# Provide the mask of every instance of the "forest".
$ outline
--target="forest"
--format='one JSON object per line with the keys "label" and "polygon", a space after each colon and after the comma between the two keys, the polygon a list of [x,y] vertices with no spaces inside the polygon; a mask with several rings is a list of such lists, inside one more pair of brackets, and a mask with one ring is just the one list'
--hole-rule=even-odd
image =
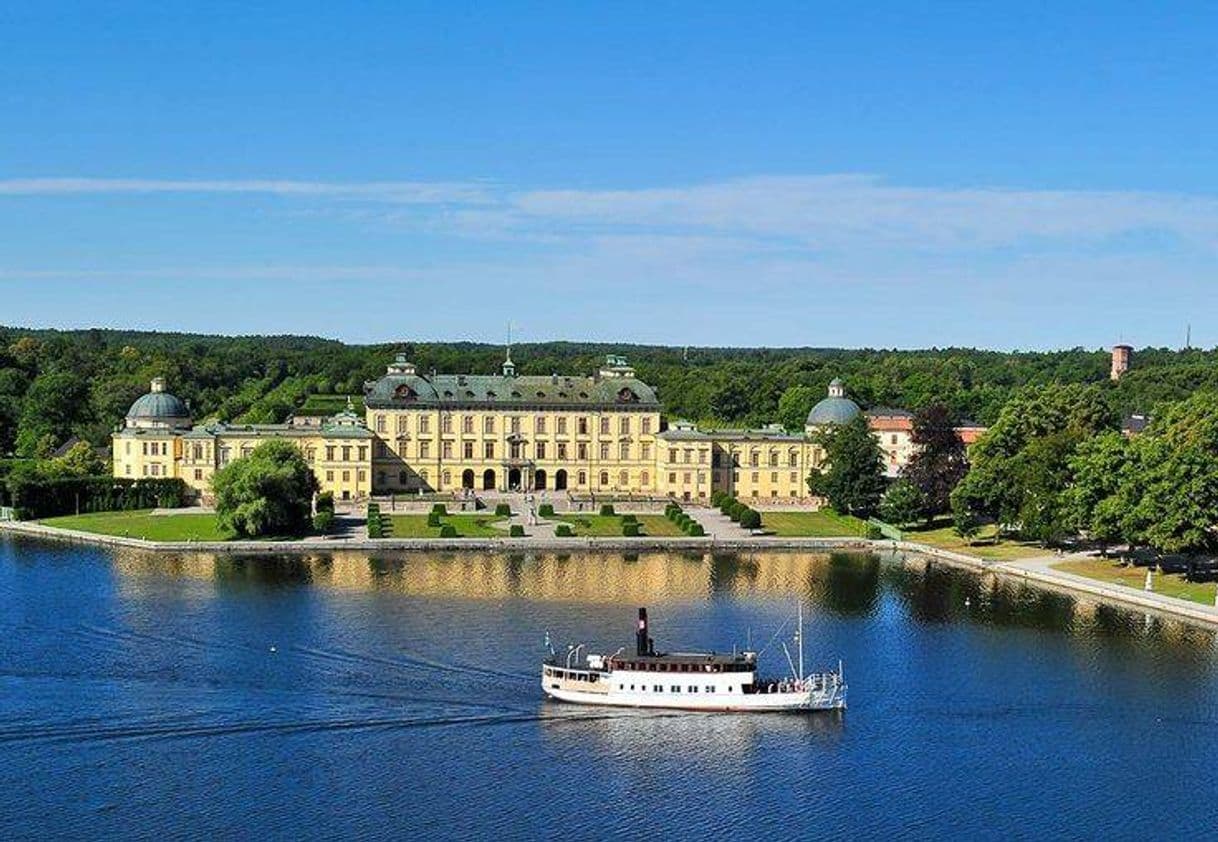
{"label": "forest", "polygon": [[[849,394],[864,407],[895,406],[916,410],[933,403],[945,405],[957,419],[993,424],[1020,387],[1094,383],[1116,413],[1154,412],[1156,405],[1184,399],[1198,390],[1218,390],[1218,351],[1144,348],[1135,352],[1132,370],[1116,384],[1108,383],[1108,350],[1079,348],[1049,352],[1004,352],[956,348],[913,350],[802,348],[688,348],[645,345],[548,342],[513,346],[513,357],[521,374],[594,373],[607,353],[622,353],[660,394],[667,416],[686,418],[707,425],[758,425],[777,422],[796,430],[834,376],[844,378]],[[352,345],[325,338],[298,336],[223,336],[97,329],[66,331],[0,327],[0,453],[41,457],[74,436],[101,445],[154,376],[166,377],[171,391],[189,402],[195,417],[256,423],[279,422],[305,404],[339,406],[344,395],[361,396],[363,382],[378,377],[395,352],[406,352],[422,371],[489,373],[497,371],[505,354],[502,346],[467,342],[422,342],[410,340],[373,345]]]}

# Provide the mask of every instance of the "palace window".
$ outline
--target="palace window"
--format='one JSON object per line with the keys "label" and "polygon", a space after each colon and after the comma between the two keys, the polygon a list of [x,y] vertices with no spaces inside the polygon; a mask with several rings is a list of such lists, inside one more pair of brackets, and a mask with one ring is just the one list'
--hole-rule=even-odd
{"label": "palace window", "polygon": [[750,467],[759,467],[760,457],[759,453],[756,451],[750,452]]}
{"label": "palace window", "polygon": [[398,450],[400,458],[406,459],[408,455],[408,447],[407,442],[403,441],[398,444]]}
{"label": "palace window", "polygon": [[556,422],[558,434],[567,434],[567,418],[563,416],[558,417]]}
{"label": "palace window", "polygon": [[364,469],[357,469],[357,481],[361,483],[365,481],[366,473]]}
{"label": "palace window", "polygon": [[641,446],[640,459],[644,461],[649,461],[651,458],[651,447],[650,443],[642,443]]}
{"label": "palace window", "polygon": [[535,433],[546,433],[546,416],[537,416],[535,419]]}
{"label": "palace window", "polygon": [[540,441],[535,443],[536,457],[539,461],[546,458],[546,443]]}
{"label": "palace window", "polygon": [[624,416],[619,419],[619,434],[629,434],[631,425],[629,416]]}
{"label": "palace window", "polygon": [[772,471],[770,477],[771,483],[776,484],[778,481],[778,471]]}
{"label": "palace window", "polygon": [[642,434],[650,434],[652,430],[652,420],[650,416],[644,416],[641,421],[642,429]]}
{"label": "palace window", "polygon": [[557,448],[557,458],[560,460],[566,460],[568,455],[567,442],[558,442],[556,446]]}
{"label": "palace window", "polygon": [[463,458],[468,460],[473,458],[474,452],[474,443],[471,441],[465,441],[463,444]]}
{"label": "palace window", "polygon": [[442,472],[442,485],[446,487],[451,484],[451,475],[450,471],[446,470]]}
{"label": "palace window", "polygon": [[522,445],[518,442],[512,442],[509,444],[510,452],[510,458],[515,459],[521,458],[522,452]]}
{"label": "palace window", "polygon": [[367,445],[362,445],[358,447],[358,458],[361,462],[367,460]]}
{"label": "palace window", "polygon": [[488,441],[484,443],[484,459],[494,459],[495,444],[493,441]]}
{"label": "palace window", "polygon": [[447,459],[452,459],[452,442],[447,440],[442,442],[442,458]]}
{"label": "palace window", "polygon": [[684,485],[690,485],[692,477],[691,472],[687,471],[683,473],[683,481]]}
{"label": "palace window", "polygon": [[376,431],[379,433],[385,433],[387,430],[387,420],[386,416],[382,414],[378,414],[376,417]]}
{"label": "palace window", "polygon": [[519,416],[512,416],[509,420],[509,432],[513,434],[520,434],[521,422]]}
{"label": "palace window", "polygon": [[404,434],[407,430],[408,420],[406,415],[398,415],[396,422],[396,430],[398,434]]}
{"label": "palace window", "polygon": [[351,461],[351,446],[342,446],[342,461],[347,462]]}
{"label": "palace window", "polygon": [[577,444],[577,458],[582,461],[588,459],[588,449],[586,443],[581,442]]}
{"label": "palace window", "polygon": [[418,434],[426,434],[430,432],[429,416],[424,415],[419,417],[418,422]]}
{"label": "palace window", "polygon": [[601,460],[609,460],[609,444],[606,442],[602,442],[599,447],[599,456]]}
{"label": "palace window", "polygon": [[619,485],[622,489],[629,487],[629,475],[627,471],[621,471],[619,474]]}
{"label": "palace window", "polygon": [[778,467],[779,463],[779,453],[775,450],[770,452],[769,457],[770,467]]}
{"label": "palace window", "polygon": [[601,471],[599,479],[601,487],[607,487],[609,484],[609,475],[607,471]]}
{"label": "palace window", "polygon": [[692,456],[693,450],[688,448],[684,450],[683,455],[684,459],[683,460],[685,464],[689,464],[693,462]]}
{"label": "palace window", "polygon": [[430,442],[425,440],[419,442],[419,459],[425,459],[430,457]]}
{"label": "palace window", "polygon": [[473,416],[467,415],[462,417],[462,432],[466,434],[472,434],[474,430],[474,420]]}
{"label": "palace window", "polygon": [[670,485],[675,485],[677,481],[677,474],[674,472],[670,472],[668,476],[669,481]]}
{"label": "palace window", "polygon": [[610,419],[607,417],[601,417],[600,422],[599,428],[602,435],[608,435],[610,432]]}
{"label": "palace window", "polygon": [[494,416],[485,416],[483,425],[485,434],[493,434],[495,431],[495,421]]}
{"label": "palace window", "polygon": [[330,462],[335,461],[335,453],[336,449],[335,446],[327,445],[325,449],[326,451],[326,461]]}
{"label": "palace window", "polygon": [[203,470],[196,468],[194,471],[194,477],[197,482],[203,479]]}
{"label": "palace window", "polygon": [[629,460],[629,452],[630,446],[628,442],[621,442],[619,445],[619,459],[623,461]]}
{"label": "palace window", "polygon": [[798,451],[792,449],[789,453],[788,463],[790,467],[796,467],[798,464]]}
{"label": "palace window", "polygon": [[588,435],[588,419],[585,417],[581,417],[577,419],[577,433],[580,435]]}
{"label": "palace window", "polygon": [[328,482],[332,482],[334,479],[334,470],[326,470],[326,478]]}
{"label": "palace window", "polygon": [[677,450],[671,447],[668,452],[668,460],[670,463],[674,463],[678,461]]}
{"label": "palace window", "polygon": [[649,484],[649,472],[643,471],[640,475],[640,485],[646,488]]}
{"label": "palace window", "polygon": [[448,434],[452,433],[452,416],[446,413],[441,416],[441,430],[442,434]]}

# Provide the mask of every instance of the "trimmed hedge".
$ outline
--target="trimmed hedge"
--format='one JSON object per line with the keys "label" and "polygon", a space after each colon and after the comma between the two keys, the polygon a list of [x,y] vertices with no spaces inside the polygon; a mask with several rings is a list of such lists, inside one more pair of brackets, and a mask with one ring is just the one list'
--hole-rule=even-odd
{"label": "trimmed hedge", "polygon": [[439,537],[444,538],[454,538],[458,537],[456,529],[452,524],[446,524],[440,527]]}
{"label": "trimmed hedge", "polygon": [[691,521],[683,527],[685,533],[691,537],[701,537],[705,536],[705,532],[703,528],[699,523]]}
{"label": "trimmed hedge", "polygon": [[367,524],[368,537],[372,539],[384,538],[383,523],[379,516],[368,519]]}
{"label": "trimmed hedge", "polygon": [[333,510],[319,509],[312,519],[313,529],[319,533],[327,533],[332,529],[335,521],[335,514]]}
{"label": "trimmed hedge", "polygon": [[441,503],[436,503],[432,505],[431,513],[440,516],[448,515],[445,504]]}
{"label": "trimmed hedge", "polygon": [[538,515],[541,517],[552,517],[555,513],[553,505],[548,503],[544,503],[539,506],[538,511]]}
{"label": "trimmed hedge", "polygon": [[637,516],[633,514],[625,514],[621,516],[622,523],[638,523]]}
{"label": "trimmed hedge", "polygon": [[509,537],[525,537],[524,527],[519,524],[512,524],[509,529]]}
{"label": "trimmed hedge", "polygon": [[426,523],[428,527],[438,527],[442,525],[441,520],[441,513],[437,512],[434,510],[428,514]]}
{"label": "trimmed hedge", "polygon": [[761,527],[762,520],[759,512],[750,508],[746,508],[739,521],[741,526],[748,529],[757,529]]}
{"label": "trimmed hedge", "polygon": [[561,523],[556,526],[555,533],[555,537],[573,537],[574,534],[570,525],[566,523]]}
{"label": "trimmed hedge", "polygon": [[606,516],[610,517],[615,516],[615,511],[612,504],[602,504],[598,513],[602,516]]}
{"label": "trimmed hedge", "polygon": [[334,496],[333,492],[325,492],[317,495],[316,508],[319,513],[327,511],[333,514],[335,510]]}
{"label": "trimmed hedge", "polygon": [[504,503],[500,503],[496,505],[495,514],[497,516],[512,516],[510,504]]}
{"label": "trimmed hedge", "polygon": [[622,534],[627,537],[637,537],[641,535],[641,528],[639,522],[623,522],[622,529]]}
{"label": "trimmed hedge", "polygon": [[6,497],[20,521],[68,514],[158,508],[178,508],[188,504],[192,496],[189,487],[180,478],[148,478],[134,479],[100,476],[56,479],[25,480],[11,479],[5,485]]}

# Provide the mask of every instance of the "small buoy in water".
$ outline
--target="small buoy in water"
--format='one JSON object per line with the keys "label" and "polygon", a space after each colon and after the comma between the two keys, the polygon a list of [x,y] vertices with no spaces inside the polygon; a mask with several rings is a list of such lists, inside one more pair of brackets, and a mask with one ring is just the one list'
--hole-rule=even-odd
{"label": "small buoy in water", "polygon": [[967,597],[964,601],[964,604],[966,608],[971,606],[971,599]]}
{"label": "small buoy in water", "polygon": [[272,654],[277,652],[277,647],[272,645],[273,646],[270,646],[269,650]]}

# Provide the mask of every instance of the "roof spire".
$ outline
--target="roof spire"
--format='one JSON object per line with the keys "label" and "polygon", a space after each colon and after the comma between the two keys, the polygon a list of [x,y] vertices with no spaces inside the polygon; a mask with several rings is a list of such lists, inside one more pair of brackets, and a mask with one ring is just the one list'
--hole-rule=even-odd
{"label": "roof spire", "polygon": [[512,325],[509,319],[507,326],[507,340],[505,360],[502,367],[502,372],[505,377],[510,377],[515,375],[515,366],[511,357],[512,335]]}

